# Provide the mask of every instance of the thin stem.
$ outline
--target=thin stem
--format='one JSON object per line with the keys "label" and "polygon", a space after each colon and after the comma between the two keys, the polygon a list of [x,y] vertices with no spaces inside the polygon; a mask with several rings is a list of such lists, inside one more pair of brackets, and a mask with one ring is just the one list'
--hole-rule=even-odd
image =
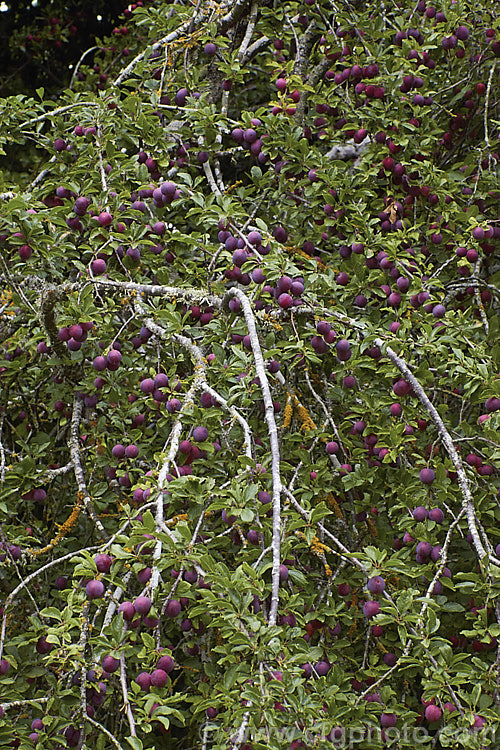
{"label": "thin stem", "polygon": [[[360,569],[366,576],[367,572],[367,568],[354,555],[341,541],[321,523],[318,523],[318,527],[322,533],[332,541],[334,542],[341,552],[340,557],[344,559]],[[301,506],[300,504],[288,488],[284,487],[283,486],[282,491],[288,498],[292,504],[308,523],[310,522],[311,513]]]}
{"label": "thin stem", "polygon": [[81,461],[79,446],[79,428],[84,406],[83,399],[77,395],[75,395],[71,425],[70,449],[74,472],[80,494],[87,512],[102,539],[106,542],[109,538],[105,530],[93,507],[92,501],[87,489],[83,467]]}
{"label": "thin stem", "polygon": [[122,690],[123,702],[129,725],[131,736],[135,737],[137,736],[136,731],[135,722],[131,706],[129,701],[125,663],[125,655],[123,652],[120,657],[120,682]]}
{"label": "thin stem", "polygon": [[90,724],[94,726],[101,732],[108,737],[108,738],[112,743],[118,750],[125,750],[113,734],[101,724],[92,718],[87,715],[86,719]]}
{"label": "thin stem", "polygon": [[73,72],[69,86],[70,89],[72,89],[74,84],[75,79],[78,73],[80,67],[83,61],[87,55],[96,50],[98,50],[101,48],[98,46],[94,46],[84,51],[77,63]]}
{"label": "thin stem", "polygon": [[[44,565],[32,573],[25,579],[8,595],[3,604],[3,609],[4,609],[1,628],[0,639],[0,660],[2,657],[5,637],[8,609],[10,605],[20,591],[24,588],[34,579],[49,569],[60,564],[60,563],[73,557],[78,553],[73,551]],[[85,551],[90,552],[99,549],[99,546],[95,545],[79,551]]]}

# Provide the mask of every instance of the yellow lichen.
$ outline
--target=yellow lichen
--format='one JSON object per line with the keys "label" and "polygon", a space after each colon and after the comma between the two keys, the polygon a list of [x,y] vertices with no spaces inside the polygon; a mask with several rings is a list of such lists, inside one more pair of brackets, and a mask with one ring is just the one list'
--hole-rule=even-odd
{"label": "yellow lichen", "polygon": [[235,189],[238,185],[243,184],[243,181],[241,180],[237,180],[232,184],[226,187],[225,192],[226,194]]}
{"label": "yellow lichen", "polygon": [[38,549],[30,549],[29,551],[33,556],[37,556],[43,554],[52,550],[61,540],[67,536],[70,531],[76,524],[80,511],[83,498],[80,492],[78,494],[77,501],[71,513],[64,523],[60,525],[56,524],[59,528],[58,532],[54,538],[45,547]]}
{"label": "yellow lichen", "polygon": [[317,555],[322,555],[326,552],[331,552],[331,548],[324,544],[319,541],[318,537],[314,536],[311,542],[310,546],[312,551]]}
{"label": "yellow lichen", "polygon": [[343,514],[339,505],[337,501],[334,497],[332,493],[329,493],[324,499],[325,503],[334,510],[335,515],[339,518],[343,518]]}
{"label": "yellow lichen", "polygon": [[290,394],[287,394],[287,400],[284,412],[283,424],[283,428],[287,429],[290,425],[293,413],[292,400]]}
{"label": "yellow lichen", "polygon": [[300,403],[295,396],[295,404],[299,420],[301,421],[301,431],[307,432],[316,429],[316,425],[314,421],[311,417],[307,409]]}

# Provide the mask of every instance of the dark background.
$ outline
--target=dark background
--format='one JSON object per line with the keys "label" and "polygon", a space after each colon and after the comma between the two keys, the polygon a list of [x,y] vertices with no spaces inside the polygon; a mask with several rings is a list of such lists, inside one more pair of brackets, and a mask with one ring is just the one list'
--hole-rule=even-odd
{"label": "dark background", "polygon": [[[43,86],[47,95],[55,95],[69,84],[72,72],[68,65],[77,62],[84,51],[111,32],[117,23],[123,24],[123,16],[120,22],[120,16],[128,6],[126,0],[39,0],[35,8],[31,5],[31,0],[5,0],[8,10],[0,13],[0,97],[21,93],[31,96],[38,87]],[[92,63],[92,54],[85,59],[86,64]],[[97,20],[98,15],[102,16],[102,21]]]}

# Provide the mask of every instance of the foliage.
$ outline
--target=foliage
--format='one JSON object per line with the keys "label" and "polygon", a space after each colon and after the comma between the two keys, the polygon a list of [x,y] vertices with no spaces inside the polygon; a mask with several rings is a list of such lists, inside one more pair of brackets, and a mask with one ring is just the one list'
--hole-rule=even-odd
{"label": "foliage", "polygon": [[[405,0],[397,4],[237,1],[225,3],[158,2],[129,9],[126,35],[116,34],[85,59],[58,98],[20,93],[1,99],[0,266],[3,290],[0,311],[0,498],[3,610],[0,634],[1,742],[5,748],[294,748],[305,747],[493,748],[499,733],[500,545],[498,339],[499,16],[496,4],[444,0],[438,8]],[[12,155],[35,147],[36,156],[18,167]]]}

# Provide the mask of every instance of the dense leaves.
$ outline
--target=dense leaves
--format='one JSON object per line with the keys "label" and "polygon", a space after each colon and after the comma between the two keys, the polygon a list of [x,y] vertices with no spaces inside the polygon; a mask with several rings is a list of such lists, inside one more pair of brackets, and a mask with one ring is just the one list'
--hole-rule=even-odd
{"label": "dense leaves", "polygon": [[[153,3],[129,8],[125,33],[116,33],[82,61],[57,99],[20,93],[1,99],[0,264],[3,291],[0,312],[0,505],[3,609],[0,642],[1,736],[4,747],[260,748],[426,746],[468,748],[495,747],[499,734],[500,549],[498,323],[500,30],[497,4],[486,2],[472,12],[466,3],[445,1],[438,7],[406,0],[385,9],[372,3],[226,3]],[[20,165],[13,157],[23,151],[37,155]]]}

